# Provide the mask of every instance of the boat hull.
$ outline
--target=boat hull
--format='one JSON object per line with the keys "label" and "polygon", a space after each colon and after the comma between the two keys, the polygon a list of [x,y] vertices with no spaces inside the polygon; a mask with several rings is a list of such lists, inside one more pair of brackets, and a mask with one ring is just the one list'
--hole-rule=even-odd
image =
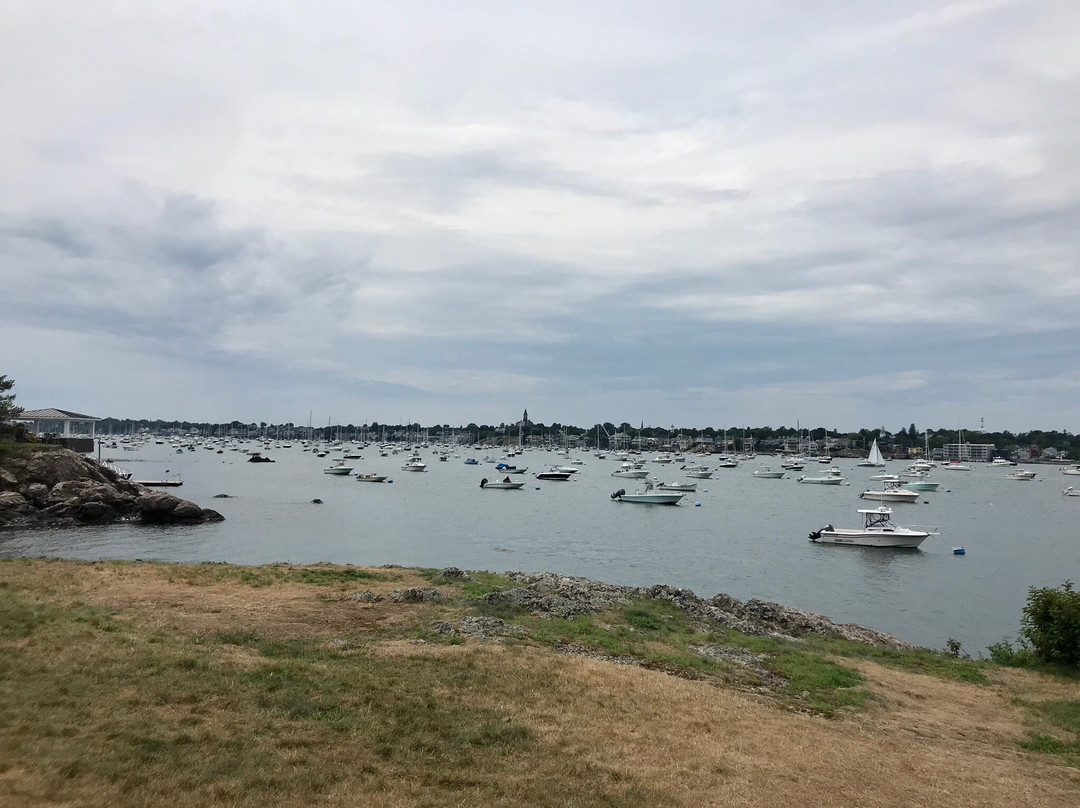
{"label": "boat hull", "polygon": [[860,498],[865,500],[885,502],[899,502],[912,503],[917,502],[919,495],[919,491],[889,490],[891,491],[865,491],[860,494]]}
{"label": "boat hull", "polygon": [[624,494],[614,498],[619,502],[642,504],[669,505],[677,505],[681,499],[686,495],[682,494],[665,494],[649,493],[647,494]]}
{"label": "boat hull", "polygon": [[825,530],[820,531],[819,537],[811,540],[819,543],[888,548],[904,548],[911,549],[918,548],[921,544],[930,534],[929,532],[909,530],[904,528],[898,528],[894,530],[885,529],[878,530],[843,529]]}

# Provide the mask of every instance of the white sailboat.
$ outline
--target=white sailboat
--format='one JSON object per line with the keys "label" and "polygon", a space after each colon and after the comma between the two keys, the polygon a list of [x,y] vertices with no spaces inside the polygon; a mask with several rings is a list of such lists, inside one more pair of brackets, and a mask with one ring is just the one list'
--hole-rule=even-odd
{"label": "white sailboat", "polygon": [[856,466],[865,467],[885,467],[885,460],[878,446],[877,439],[875,438],[870,449],[868,456],[865,460],[859,462]]}

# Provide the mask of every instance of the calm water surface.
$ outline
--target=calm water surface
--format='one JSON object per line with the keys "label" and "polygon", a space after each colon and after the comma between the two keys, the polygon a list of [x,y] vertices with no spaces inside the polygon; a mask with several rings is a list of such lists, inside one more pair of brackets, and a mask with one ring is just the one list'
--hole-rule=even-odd
{"label": "calm water surface", "polygon": [[[756,462],[717,471],[676,508],[612,503],[611,491],[638,488],[637,481],[610,477],[618,463],[583,453],[574,456],[587,462],[570,482],[538,482],[531,474],[566,459],[545,451],[527,452],[514,460],[531,468],[522,491],[480,490],[480,478],[499,478],[492,465],[465,466],[462,455],[440,463],[433,451],[425,451],[426,473],[401,472],[404,453],[383,458],[370,446],[354,470],[389,474],[393,484],[373,484],[321,473],[327,461],[299,448],[267,450],[276,463],[250,464],[240,452],[215,453],[201,448],[176,455],[169,446],[150,444],[135,452],[112,452],[117,462],[144,480],[181,474],[185,485],[171,491],[225,515],[223,523],[193,527],[153,528],[122,526],[55,531],[0,533],[0,555],[234,563],[317,562],[558,572],[626,585],[668,584],[687,587],[706,597],[721,591],[742,599],[758,597],[826,614],[838,622],[857,622],[936,649],[954,637],[974,656],[1001,638],[1015,639],[1028,586],[1052,586],[1080,577],[1080,498],[1062,496],[1061,489],[1071,481],[1055,468],[1034,465],[1039,477],[1029,482],[1005,480],[1006,468],[977,467],[971,472],[934,471],[939,491],[922,495],[918,504],[893,504],[898,523],[940,526],[941,532],[915,551],[816,545],[806,540],[808,532],[824,525],[857,526],[870,471],[849,460],[837,462],[850,484],[842,486],[799,485],[793,479],[753,479]],[[647,464],[651,476],[683,480],[678,465]],[[963,545],[968,554],[955,556],[951,548]]]}

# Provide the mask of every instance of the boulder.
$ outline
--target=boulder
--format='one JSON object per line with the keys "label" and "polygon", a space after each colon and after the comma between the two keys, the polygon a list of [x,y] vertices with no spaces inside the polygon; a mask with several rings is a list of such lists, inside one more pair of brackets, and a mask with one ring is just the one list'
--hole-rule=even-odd
{"label": "boulder", "polygon": [[93,461],[67,450],[42,451],[27,458],[7,458],[0,462],[0,527],[66,527],[75,525],[141,521],[154,524],[182,523],[186,524],[223,520],[221,514],[166,493],[153,491],[135,483],[119,479],[115,473],[99,466]]}

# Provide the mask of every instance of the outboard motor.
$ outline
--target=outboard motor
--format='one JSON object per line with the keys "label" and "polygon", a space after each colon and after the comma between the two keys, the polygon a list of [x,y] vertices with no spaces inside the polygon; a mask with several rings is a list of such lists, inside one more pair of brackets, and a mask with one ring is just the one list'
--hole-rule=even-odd
{"label": "outboard motor", "polygon": [[482,478],[481,482],[480,483],[480,487],[483,488],[485,487],[488,481],[487,478]]}
{"label": "outboard motor", "polygon": [[613,500],[617,500],[626,493],[624,488],[612,493],[611,498]]}

